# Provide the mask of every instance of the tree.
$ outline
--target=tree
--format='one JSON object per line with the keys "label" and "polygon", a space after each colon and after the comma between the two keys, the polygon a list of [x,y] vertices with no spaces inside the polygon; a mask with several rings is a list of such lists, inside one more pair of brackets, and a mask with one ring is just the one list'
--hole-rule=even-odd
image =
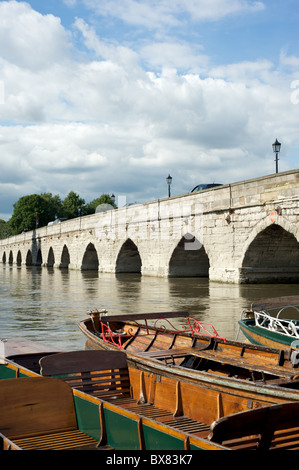
{"label": "tree", "polygon": [[53,216],[54,213],[54,218],[57,218],[62,217],[62,202],[60,196],[58,195],[53,196],[51,193],[42,193],[41,195],[47,202],[48,203],[49,215]]}
{"label": "tree", "polygon": [[11,228],[12,234],[17,234],[26,229],[31,230],[48,224],[52,220],[54,220],[59,209],[59,196],[54,197],[49,193],[45,193],[41,195],[35,194],[21,197],[14,205],[14,211],[9,223]]}
{"label": "tree", "polygon": [[8,237],[12,234],[11,232],[11,228],[9,222],[7,222],[2,219],[0,219],[0,239],[4,239]]}
{"label": "tree", "polygon": [[80,210],[82,215],[85,215],[83,209],[85,204],[85,200],[81,198],[80,197],[80,196],[73,191],[70,191],[66,198],[63,200],[62,205],[62,216],[69,219],[77,217],[80,215]]}
{"label": "tree", "polygon": [[86,214],[90,214],[95,213],[97,207],[101,205],[102,204],[108,204],[114,207],[115,208],[117,208],[116,204],[114,202],[109,194],[102,194],[101,196],[95,199],[85,206],[85,208]]}
{"label": "tree", "polygon": [[95,213],[96,208],[102,204],[109,204],[115,208],[117,207],[114,202],[108,194],[104,194],[85,205],[85,200],[73,191],[71,191],[62,202],[59,195],[54,196],[50,193],[33,194],[21,197],[13,206],[14,210],[12,217],[6,224],[4,220],[0,226],[0,237],[5,238],[8,236],[18,234],[25,230],[30,230],[47,225],[50,221],[54,221],[57,218],[63,218],[70,219],[90,214]]}

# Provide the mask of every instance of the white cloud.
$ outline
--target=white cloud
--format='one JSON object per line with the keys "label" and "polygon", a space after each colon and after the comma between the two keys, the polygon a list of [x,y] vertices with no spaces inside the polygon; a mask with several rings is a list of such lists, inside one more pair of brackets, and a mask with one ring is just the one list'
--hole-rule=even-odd
{"label": "white cloud", "polygon": [[[291,102],[291,80],[296,78],[297,57],[282,54],[278,68],[268,58],[214,66],[200,45],[196,46],[170,36],[140,43],[138,47],[122,46],[116,40],[108,42],[85,20],[78,18],[73,24],[77,43],[69,44],[72,36],[55,16],[38,14],[27,4],[13,1],[0,3],[0,40],[7,34],[8,42],[6,49],[0,45],[0,74],[5,92],[4,103],[0,105],[0,160],[1,164],[0,187],[0,213],[11,212],[13,203],[22,195],[45,191],[63,196],[73,189],[88,201],[104,192],[125,193],[129,202],[153,199],[166,195],[166,176],[170,172],[173,177],[172,194],[185,193],[201,181],[229,182],[270,173],[274,170],[271,143],[277,138],[283,141],[282,154],[287,145],[298,146],[298,107]],[[199,7],[204,18],[214,19],[213,8],[222,16],[247,10],[257,11],[263,7],[261,3],[238,1],[210,2],[206,1],[180,2],[155,2],[147,23],[153,23],[155,14],[160,23],[175,24],[182,8],[194,18]],[[113,1],[89,2],[103,14],[112,14]],[[150,2],[139,2],[140,9],[135,11],[135,22],[145,21]],[[133,8],[135,1],[114,4],[115,9],[128,5]],[[282,169],[289,169],[289,163],[282,155],[280,163]],[[113,12],[119,16],[127,14],[123,8]],[[74,51],[78,42],[86,48]],[[11,207],[6,210],[6,194]],[[147,70],[141,66],[146,60]]]}
{"label": "white cloud", "polygon": [[170,40],[166,41],[153,42],[142,47],[141,47],[139,52],[141,57],[149,67],[155,70],[159,70],[162,68],[173,68],[184,71],[190,71],[200,73],[207,70],[209,62],[209,57],[204,54],[201,47],[197,46],[191,46],[190,44],[183,42],[180,43],[176,40]]}
{"label": "white cloud", "polygon": [[121,2],[117,0],[102,0],[99,2],[96,0],[84,0],[84,3],[98,15],[116,17],[129,24],[137,26],[142,26],[151,29],[159,29],[162,27],[174,27],[183,26],[186,14],[192,21],[217,20],[231,14],[257,12],[264,9],[264,4],[258,1],[242,0],[143,0],[122,0]]}
{"label": "white cloud", "polygon": [[229,15],[244,13],[254,13],[263,10],[265,7],[263,2],[242,0],[196,0],[191,2],[188,0],[178,1],[177,2],[181,8],[186,10],[190,15],[193,20],[218,20]]}
{"label": "white cloud", "polygon": [[0,54],[1,58],[17,66],[23,67],[27,69],[38,70],[49,67],[53,62],[64,61],[68,54],[70,45],[70,36],[62,26],[59,18],[52,15],[42,15],[31,8],[29,4],[12,0],[9,2],[2,1],[0,4]]}

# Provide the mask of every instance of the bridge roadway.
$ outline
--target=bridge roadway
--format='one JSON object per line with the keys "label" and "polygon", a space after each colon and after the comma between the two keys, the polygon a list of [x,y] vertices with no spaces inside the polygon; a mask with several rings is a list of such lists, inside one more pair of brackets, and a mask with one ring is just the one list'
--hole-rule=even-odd
{"label": "bridge roadway", "polygon": [[84,270],[96,270],[110,273],[139,272],[143,275],[178,277],[207,277],[211,280],[234,283],[257,282],[299,282],[299,170],[295,170],[230,184],[203,191],[126,207],[77,218],[0,240],[0,261],[7,264],[32,265]]}

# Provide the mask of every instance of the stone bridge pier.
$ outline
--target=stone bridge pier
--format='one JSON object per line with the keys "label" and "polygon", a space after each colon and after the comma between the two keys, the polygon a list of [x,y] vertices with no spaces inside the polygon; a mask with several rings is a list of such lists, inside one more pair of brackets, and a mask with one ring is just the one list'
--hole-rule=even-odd
{"label": "stone bridge pier", "polygon": [[112,210],[74,219],[0,240],[0,262],[12,265],[37,265],[65,269],[93,270],[110,273],[138,273],[149,276],[172,277],[207,277],[213,281],[236,283],[257,282],[299,282],[299,169],[250,180],[229,184],[203,191]]}

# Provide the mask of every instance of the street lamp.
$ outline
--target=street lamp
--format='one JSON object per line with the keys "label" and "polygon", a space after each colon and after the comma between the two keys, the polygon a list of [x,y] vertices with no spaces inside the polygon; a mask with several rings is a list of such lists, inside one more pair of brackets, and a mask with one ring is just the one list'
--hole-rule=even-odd
{"label": "street lamp", "polygon": [[172,177],[170,175],[170,173],[166,179],[168,186],[168,197],[170,197],[170,186],[172,182]]}
{"label": "street lamp", "polygon": [[278,173],[278,155],[280,151],[281,145],[281,143],[276,139],[275,143],[272,144],[273,151],[276,155],[275,162],[276,160],[276,173]]}

